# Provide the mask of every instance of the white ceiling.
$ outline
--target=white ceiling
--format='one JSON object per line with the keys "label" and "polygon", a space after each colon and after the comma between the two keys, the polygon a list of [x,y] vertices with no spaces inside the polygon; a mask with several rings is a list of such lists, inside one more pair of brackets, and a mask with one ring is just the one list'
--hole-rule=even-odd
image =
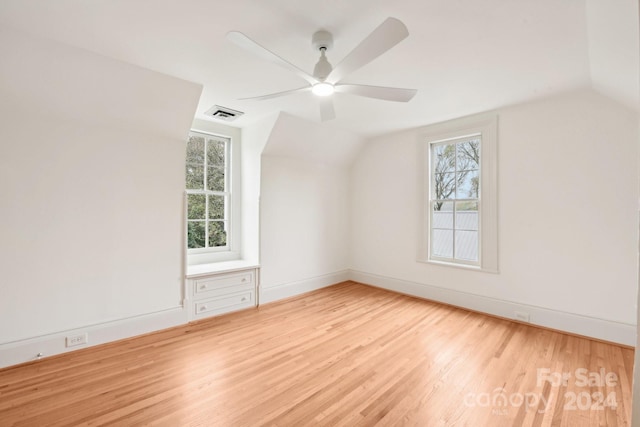
{"label": "white ceiling", "polygon": [[348,77],[344,82],[419,89],[413,101],[403,104],[335,94],[336,120],[323,124],[368,136],[437,122],[578,88],[589,86],[635,109],[638,104],[638,8],[636,0],[392,0],[224,0],[1,0],[0,5],[0,24],[12,27],[205,85],[198,108],[198,118],[215,103],[245,112],[245,116],[232,124],[242,127],[279,111],[318,123],[318,105],[310,92],[264,101],[241,101],[237,98],[255,96],[305,86],[305,82],[288,71],[255,57],[224,39],[229,30],[238,30],[310,73],[318,57],[310,45],[311,34],[322,28],[334,34],[334,47],[326,56],[335,65],[389,15],[402,20],[408,28],[411,36],[385,54]]}

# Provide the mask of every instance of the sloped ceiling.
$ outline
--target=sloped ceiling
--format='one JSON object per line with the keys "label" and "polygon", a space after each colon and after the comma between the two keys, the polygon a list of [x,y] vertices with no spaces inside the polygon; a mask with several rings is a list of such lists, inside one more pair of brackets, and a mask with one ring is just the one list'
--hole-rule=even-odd
{"label": "sloped ceiling", "polygon": [[638,42],[640,36],[638,26],[638,1],[619,0],[612,2],[597,0],[587,0],[587,26],[590,72],[593,88],[631,108],[638,109],[640,86],[640,63],[638,56],[640,49]]}
{"label": "sloped ceiling", "polygon": [[204,85],[198,109],[198,118],[215,103],[246,112],[234,125],[242,127],[279,111],[319,123],[318,105],[310,93],[263,101],[241,101],[237,98],[256,96],[304,86],[305,82],[287,71],[251,55],[224,39],[227,32],[238,29],[309,73],[318,58],[310,44],[311,35],[320,28],[333,32],[335,43],[327,58],[335,65],[389,15],[405,22],[411,35],[393,49],[348,77],[348,82],[419,89],[417,96],[407,105],[337,94],[334,102],[338,118],[322,125],[368,136],[431,123],[588,86],[637,109],[638,101],[638,6],[635,0],[547,0],[525,1],[501,0],[393,0],[324,0],[232,0],[95,0],[3,0],[0,4],[0,25],[6,25]]}
{"label": "sloped ceiling", "polygon": [[276,120],[262,155],[271,156],[304,159],[318,163],[335,166],[347,166],[352,162],[363,145],[364,141],[354,133],[342,130],[328,128],[296,117],[286,113],[281,113]]}
{"label": "sloped ceiling", "polygon": [[[25,36],[23,32],[9,30],[0,26],[0,117],[7,121],[18,111],[29,112],[35,122],[39,117],[115,128],[132,130],[139,133],[182,141],[191,126],[196,103],[201,94],[202,86],[195,84],[67,45],[34,37]],[[0,128],[4,128],[6,124],[1,122]],[[10,141],[0,140],[8,145]]]}

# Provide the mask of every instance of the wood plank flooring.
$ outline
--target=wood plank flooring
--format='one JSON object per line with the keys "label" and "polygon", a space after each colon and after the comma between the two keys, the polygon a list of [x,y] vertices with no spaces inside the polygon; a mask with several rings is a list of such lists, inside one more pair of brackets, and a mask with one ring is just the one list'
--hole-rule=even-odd
{"label": "wood plank flooring", "polygon": [[[427,426],[628,426],[630,421],[633,350],[495,318],[362,285],[350,281],[281,302],[127,340],[83,350],[0,371],[0,426],[154,425],[163,426],[300,426],[309,425],[338,426],[396,425]],[[603,372],[602,383],[595,377]]]}

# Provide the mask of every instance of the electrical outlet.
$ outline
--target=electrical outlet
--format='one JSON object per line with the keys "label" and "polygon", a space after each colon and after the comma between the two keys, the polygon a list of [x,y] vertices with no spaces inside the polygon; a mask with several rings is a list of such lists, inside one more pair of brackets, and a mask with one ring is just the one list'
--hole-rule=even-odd
{"label": "electrical outlet", "polygon": [[88,334],[86,333],[82,333],[84,334],[80,334],[66,337],[66,347],[71,347],[86,344],[88,343]]}
{"label": "electrical outlet", "polygon": [[529,313],[523,312],[517,312],[516,310],[515,315],[515,319],[519,321],[526,322],[530,322],[530,317]]}

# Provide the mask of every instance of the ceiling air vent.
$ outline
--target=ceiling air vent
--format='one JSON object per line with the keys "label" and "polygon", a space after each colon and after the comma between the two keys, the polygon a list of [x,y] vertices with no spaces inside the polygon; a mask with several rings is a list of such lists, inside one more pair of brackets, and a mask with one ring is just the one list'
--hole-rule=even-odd
{"label": "ceiling air vent", "polygon": [[215,105],[205,112],[205,115],[218,119],[226,121],[232,121],[239,117],[245,113],[239,111],[217,105]]}

